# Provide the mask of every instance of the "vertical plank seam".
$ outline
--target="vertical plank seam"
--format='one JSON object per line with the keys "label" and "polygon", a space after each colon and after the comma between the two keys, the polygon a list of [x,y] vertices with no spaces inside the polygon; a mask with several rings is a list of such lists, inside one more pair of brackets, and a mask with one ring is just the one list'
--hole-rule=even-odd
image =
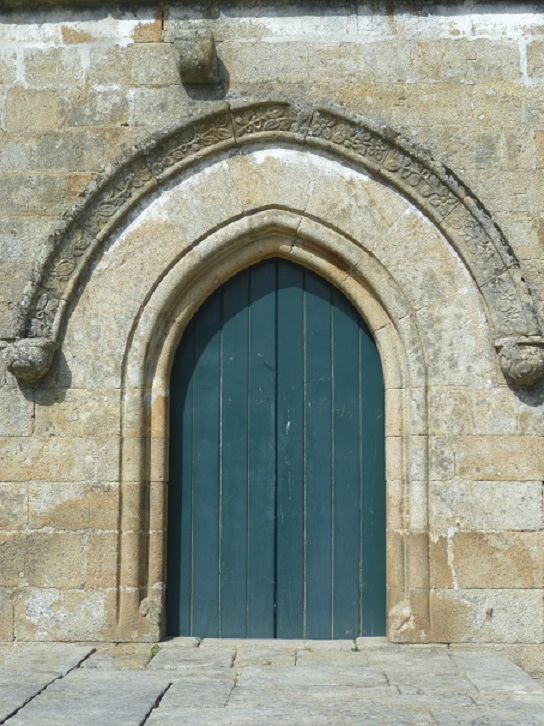
{"label": "vertical plank seam", "polygon": [[303,481],[303,638],[306,638],[307,630],[307,426],[307,413],[306,409],[307,403],[307,308],[306,304],[307,300],[307,273],[304,269],[303,274],[302,317],[303,327],[302,335],[303,337],[303,422],[302,420],[303,432],[302,473]]}
{"label": "vertical plank seam", "polygon": [[222,578],[222,512],[223,494],[222,490],[223,486],[223,377],[224,373],[223,362],[224,312],[224,295],[225,285],[220,288],[219,313],[220,324],[219,337],[219,445],[219,460],[218,465],[219,469],[218,496],[218,570],[217,578],[218,582],[218,637],[221,638],[221,624],[222,586],[221,582]]}
{"label": "vertical plank seam", "polygon": [[330,375],[331,383],[331,488],[331,623],[330,627],[331,631],[331,638],[334,638],[335,630],[334,618],[335,618],[334,606],[335,602],[335,377],[334,354],[334,336],[335,332],[334,321],[334,313],[335,295],[334,288],[330,285],[330,343],[331,371]]}
{"label": "vertical plank seam", "polygon": [[363,370],[362,341],[362,335],[360,322],[359,320],[358,331],[358,438],[359,485],[358,499],[359,517],[359,592],[358,615],[358,632],[363,636],[363,573],[364,563],[363,540],[363,432],[363,389],[362,374]]}

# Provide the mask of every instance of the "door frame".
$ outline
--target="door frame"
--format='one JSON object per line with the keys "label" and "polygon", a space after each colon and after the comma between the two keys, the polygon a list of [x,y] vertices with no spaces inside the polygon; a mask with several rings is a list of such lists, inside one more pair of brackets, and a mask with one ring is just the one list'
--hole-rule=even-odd
{"label": "door frame", "polygon": [[[353,638],[363,635],[385,635],[385,406],[382,363],[367,325],[343,294],[320,275],[276,255],[243,269],[214,291],[197,310],[181,338],[170,376],[170,440],[166,572],[166,634],[229,638]],[[319,476],[323,465],[330,468],[332,480]],[[288,469],[295,476],[296,488],[287,483]],[[286,415],[295,427],[285,432]],[[317,384],[318,371],[328,379]],[[228,512],[243,516],[232,520]]]}
{"label": "door frame", "polygon": [[120,639],[156,640],[163,634],[166,546],[165,538],[168,471],[169,380],[173,359],[185,327],[203,301],[226,280],[249,265],[276,255],[305,266],[336,286],[351,301],[374,335],[382,362],[386,401],[386,493],[387,631],[389,639],[396,642],[427,642],[430,637],[429,608],[428,460],[426,383],[427,371],[423,347],[413,312],[402,290],[385,267],[350,238],[311,218],[281,209],[265,209],[239,219],[204,237],[167,272],[141,311],[126,356],[122,395],[121,481],[123,494],[120,514],[122,534],[118,567],[120,579],[116,629]]}

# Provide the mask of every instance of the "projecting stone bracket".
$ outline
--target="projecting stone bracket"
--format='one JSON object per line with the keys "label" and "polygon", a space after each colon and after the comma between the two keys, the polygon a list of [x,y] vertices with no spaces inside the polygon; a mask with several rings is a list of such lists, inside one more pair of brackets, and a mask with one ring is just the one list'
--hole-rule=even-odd
{"label": "projecting stone bracket", "polygon": [[55,352],[59,346],[57,341],[41,338],[22,338],[5,347],[3,353],[7,369],[22,382],[33,383],[42,378],[49,369]]}
{"label": "projecting stone bracket", "polygon": [[539,381],[544,375],[544,338],[535,336],[519,336],[515,337],[498,339],[495,344],[503,374],[510,385],[518,387],[530,387]]}
{"label": "projecting stone bracket", "polygon": [[174,46],[179,54],[179,71],[182,82],[189,84],[212,84],[219,81],[218,62],[214,38],[211,31],[199,29],[194,29],[181,34],[174,40]]}

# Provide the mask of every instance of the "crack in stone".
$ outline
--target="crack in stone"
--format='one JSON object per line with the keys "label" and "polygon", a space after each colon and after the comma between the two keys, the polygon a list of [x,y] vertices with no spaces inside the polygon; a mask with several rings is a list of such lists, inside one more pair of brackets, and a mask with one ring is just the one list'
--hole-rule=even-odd
{"label": "crack in stone", "polygon": [[137,726],[143,726],[147,721],[154,710],[158,709],[163,698],[166,693],[172,685],[172,683],[168,683],[166,686],[157,697],[155,701],[149,710],[145,715],[142,721]]}
{"label": "crack in stone", "polygon": [[223,707],[225,707],[228,705],[233,693],[237,686],[241,677],[242,672],[242,668],[240,668],[236,673],[234,681],[231,689],[228,695]]}

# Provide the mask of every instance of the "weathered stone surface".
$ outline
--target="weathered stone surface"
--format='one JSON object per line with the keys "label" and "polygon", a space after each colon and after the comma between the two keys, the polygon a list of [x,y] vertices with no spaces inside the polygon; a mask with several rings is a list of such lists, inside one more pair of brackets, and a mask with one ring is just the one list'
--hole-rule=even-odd
{"label": "weathered stone surface", "polygon": [[457,479],[451,481],[430,481],[430,518],[431,528],[439,532],[443,532],[452,526],[464,530],[540,530],[543,524],[543,490],[541,481],[465,481]]}
{"label": "weathered stone surface", "polygon": [[517,80],[520,76],[519,46],[513,41],[502,41],[453,39],[449,40],[442,39],[434,41],[427,40],[416,42],[413,62],[415,76],[420,80],[471,83],[478,81],[494,81]]}
{"label": "weathered stone surface", "polygon": [[131,48],[128,57],[129,82],[136,86],[163,86],[179,84],[179,74],[177,68],[177,59],[175,50],[170,44],[154,43],[136,44]]}
{"label": "weathered stone surface", "polygon": [[455,471],[457,475],[463,478],[470,477],[476,480],[515,480],[528,481],[542,478],[544,457],[544,438],[540,436],[517,437],[513,436],[498,436],[480,437],[459,437],[455,443],[456,459]]}
{"label": "weathered stone surface", "polygon": [[145,87],[136,89],[134,97],[134,125],[138,127],[144,126],[148,129],[162,129],[173,125],[183,115],[187,113],[190,107],[190,99],[183,88],[175,85],[158,88]]}
{"label": "weathered stone surface", "polygon": [[27,523],[28,503],[28,496],[27,485],[24,483],[18,483],[0,482],[0,529],[9,530],[17,530],[26,527]]}
{"label": "weathered stone surface", "polygon": [[0,584],[4,586],[13,586],[17,585],[20,577],[24,577],[25,549],[25,537],[20,533],[0,533],[0,575],[1,579]]}
{"label": "weathered stone surface", "polygon": [[28,673],[25,678],[21,678],[21,673],[13,672],[15,673],[2,673],[0,676],[0,688],[2,693],[2,697],[0,701],[0,717],[2,720],[7,719],[57,678],[59,674],[45,672],[32,674]]}
{"label": "weathered stone surface", "polygon": [[0,667],[3,673],[7,672],[14,673],[41,673],[63,675],[76,668],[93,652],[94,647],[86,645],[59,643],[16,643],[4,650],[0,650]]}
{"label": "weathered stone surface", "polygon": [[25,545],[24,579],[28,585],[35,587],[74,588],[82,587],[84,581],[83,566],[85,558],[84,551],[84,543],[82,535],[62,533],[33,533],[26,536]]}
{"label": "weathered stone surface", "polygon": [[104,534],[91,534],[88,540],[87,552],[86,573],[85,582],[88,587],[115,587],[117,583],[118,569],[118,558],[119,538],[117,534]]}
{"label": "weathered stone surface", "polygon": [[236,648],[228,647],[218,648],[211,651],[199,648],[189,647],[160,649],[147,668],[154,671],[182,671],[187,668],[193,669],[196,667],[204,669],[230,668],[235,660]]}
{"label": "weathered stone surface", "polygon": [[439,641],[504,642],[544,642],[544,622],[541,604],[543,596],[543,589],[460,589],[458,590],[435,590],[431,592],[431,606],[433,617],[433,638]]}
{"label": "weathered stone surface", "polygon": [[100,91],[90,90],[87,95],[77,101],[66,122],[71,126],[119,126],[128,123],[128,117],[129,107],[127,94],[125,90],[115,90]]}
{"label": "weathered stone surface", "polygon": [[40,130],[58,128],[64,123],[66,116],[77,97],[77,93],[72,90],[60,93],[56,90],[43,90],[39,89],[33,90],[21,88],[14,88],[8,91],[6,102],[6,130],[11,131]]}
{"label": "weathered stone surface", "polygon": [[[431,647],[416,650],[401,648],[397,650],[386,648],[368,649],[367,654],[370,666],[376,669],[381,669],[386,673],[390,683],[397,686],[402,694],[427,694],[438,691],[470,695],[475,689],[462,672],[458,669],[445,650]],[[431,667],[434,678],[427,680],[423,675]]]}
{"label": "weathered stone surface", "polygon": [[[204,650],[211,654],[247,647],[256,652],[281,654],[289,647],[328,658],[308,665],[224,667],[204,669],[198,666],[176,671],[141,670],[151,655],[151,644],[106,644],[93,653],[91,647],[68,644],[17,644],[0,646],[0,680],[9,714],[20,707],[14,723],[72,726],[83,710],[88,724],[120,723],[129,726],[140,726],[142,722],[170,726],[181,722],[189,724],[317,724],[385,723],[414,724],[449,723],[539,723],[544,692],[527,674],[507,660],[487,652],[457,650],[453,653],[445,646],[394,646],[384,639],[358,638],[359,651],[350,651],[351,641],[248,641],[206,639],[197,649],[195,639],[175,638],[157,646],[172,653]],[[354,658],[350,666],[346,661],[347,655]],[[156,687],[160,692],[152,698]],[[455,712],[460,720],[452,720]]]}
{"label": "weathered stone surface", "polygon": [[[55,682],[12,719],[14,726],[25,726],[39,722],[45,726],[72,726],[81,723],[81,714],[84,713],[87,723],[97,726],[108,726],[113,722],[122,726],[135,726],[141,723],[167,688],[168,684],[166,680],[148,673],[134,672],[125,672],[107,673],[86,669],[71,673],[65,678]],[[104,700],[107,699],[108,706],[104,709]]]}
{"label": "weathered stone surface", "polygon": [[24,588],[19,591],[15,600],[15,637],[19,640],[47,640],[70,641],[102,639],[109,625],[108,615],[111,611],[115,601],[110,592],[96,590]]}
{"label": "weathered stone surface", "polygon": [[449,649],[452,652],[469,652],[490,653],[495,655],[499,655],[520,667],[544,688],[544,644],[508,644],[504,643],[500,644],[480,644],[476,645],[457,643],[459,644],[450,644]]}
{"label": "weathered stone surface", "polygon": [[[541,327],[535,313],[544,312],[541,206],[543,175],[542,13],[539,8],[500,7],[403,9],[343,2],[317,9],[234,5],[214,14],[196,6],[104,10],[96,0],[93,9],[3,12],[0,19],[0,268],[0,347],[4,348],[28,329],[52,332],[53,320],[45,298],[23,326],[16,310],[32,268],[41,269],[47,237],[77,194],[126,148],[171,124],[180,128],[193,112],[209,113],[213,98],[228,98],[219,122],[178,132],[175,143],[155,148],[146,140],[137,165],[116,176],[92,202],[97,213],[51,266],[51,287],[69,300],[52,369],[36,388],[20,387],[0,363],[0,546],[1,637],[13,638],[13,602],[17,638],[105,637],[117,614],[114,587],[119,572],[134,611],[121,607],[123,637],[142,637],[139,587],[162,588],[165,555],[162,542],[167,493],[168,356],[153,358],[173,315],[180,321],[214,286],[237,270],[226,261],[239,252],[233,238],[223,248],[216,240],[233,222],[246,222],[246,265],[254,248],[272,250],[250,225],[260,213],[277,207],[299,215],[288,242],[273,251],[321,269],[356,302],[376,332],[388,386],[386,424],[390,544],[388,576],[394,603],[409,597],[426,609],[428,560],[436,599],[449,603],[435,611],[442,639],[541,637],[542,598],[530,599],[541,588],[543,508],[542,387],[510,390],[496,362],[497,328]],[[176,67],[175,37],[184,31],[214,33],[225,87],[183,88]],[[219,662],[233,651],[239,663],[290,663],[293,654],[230,644],[220,653],[206,643],[196,650]],[[104,240],[101,231],[145,186],[148,190],[196,151],[194,167],[141,201]],[[311,111],[279,104],[240,110],[250,96],[265,98],[293,94]],[[345,103],[370,121],[350,121],[315,109],[324,103]],[[39,345],[22,342],[15,371],[37,369]],[[398,152],[396,132],[422,145],[453,169],[451,175],[422,150]],[[168,287],[166,277],[183,267],[186,254],[201,277]],[[514,620],[524,596],[530,600],[532,630]],[[87,253],[92,261],[77,282],[68,274]],[[502,347],[503,372],[517,371],[519,361]],[[300,658],[317,668],[323,654],[302,648]],[[177,309],[172,301],[194,283],[195,292]],[[330,230],[329,247],[319,247],[316,229]],[[147,574],[138,554],[143,540],[149,544]],[[488,597],[495,614],[478,629]],[[455,177],[461,177],[480,198],[460,189]],[[209,162],[203,156],[214,146],[224,149]],[[48,244],[62,249],[64,237],[58,234]],[[483,208],[490,209],[506,237],[493,224]],[[408,622],[420,622],[407,605]],[[342,653],[346,665],[358,653]],[[433,536],[427,550],[428,518]],[[130,387],[144,385],[142,397]],[[99,239],[96,251],[85,245]]]}
{"label": "weathered stone surface", "polygon": [[106,671],[127,670],[137,670],[145,668],[153,656],[152,655],[152,646],[148,643],[121,643],[97,648],[95,652],[87,659],[82,663],[81,667]]}
{"label": "weathered stone surface", "polygon": [[[539,588],[544,581],[544,540],[539,532],[503,532],[497,533],[457,532],[450,529],[448,539],[449,557],[455,578],[455,584],[461,588],[505,588],[509,587],[526,588]],[[435,582],[436,587],[453,586]]]}
{"label": "weathered stone surface", "polygon": [[213,33],[203,28],[195,28],[182,31],[174,38],[174,47],[178,54],[178,67],[181,78],[184,83],[195,84],[208,84],[217,82],[219,79],[217,55]]}
{"label": "weathered stone surface", "polygon": [[299,664],[301,652],[294,647],[290,648],[285,646],[281,648],[263,645],[259,643],[254,644],[239,645],[236,650],[236,654],[233,666],[235,668],[250,666],[273,665],[295,665],[295,661]]}
{"label": "weathered stone surface", "polygon": [[517,666],[501,657],[486,653],[482,654],[478,653],[452,653],[452,659],[463,671],[479,692],[515,691],[517,693],[528,693],[535,692],[544,695],[544,690],[528,675]]}
{"label": "weathered stone surface", "polygon": [[0,587],[0,640],[5,641],[9,641],[13,640],[13,591],[8,588]]}
{"label": "weathered stone surface", "polygon": [[17,53],[15,49],[8,49],[0,51],[0,85],[6,86],[15,82],[17,73]]}
{"label": "weathered stone surface", "polygon": [[81,530],[85,529],[102,530],[115,530],[118,523],[118,484],[103,482],[36,482],[29,485],[28,498],[29,526],[34,529],[49,527],[59,530]]}
{"label": "weathered stone surface", "polygon": [[182,714],[189,708],[201,709],[214,708],[221,708],[226,705],[235,686],[236,672],[229,669],[222,674],[215,672],[208,674],[204,672],[200,675],[193,675],[174,681],[161,702],[162,713],[168,712]]}
{"label": "weathered stone surface", "polygon": [[[90,394],[88,390],[78,390],[73,388],[68,390],[62,389],[47,389],[36,392],[36,402],[34,431],[37,436],[67,436],[80,437],[93,436],[101,429],[111,436],[119,435],[119,420],[120,392],[116,390],[103,390]],[[96,405],[90,410],[88,404],[89,395],[93,396]]]}
{"label": "weathered stone surface", "polygon": [[5,480],[18,481],[46,480],[53,481],[86,481],[95,479],[98,453],[96,439],[51,438],[9,437],[0,440],[0,463]]}
{"label": "weathered stone surface", "polygon": [[536,40],[527,44],[527,72],[530,77],[540,78],[544,77],[544,42],[541,40]]}
{"label": "weathered stone surface", "polygon": [[41,89],[48,88],[63,88],[82,85],[84,79],[81,58],[78,48],[50,48],[46,49],[29,49],[23,54],[24,76],[25,82],[28,87]]}

